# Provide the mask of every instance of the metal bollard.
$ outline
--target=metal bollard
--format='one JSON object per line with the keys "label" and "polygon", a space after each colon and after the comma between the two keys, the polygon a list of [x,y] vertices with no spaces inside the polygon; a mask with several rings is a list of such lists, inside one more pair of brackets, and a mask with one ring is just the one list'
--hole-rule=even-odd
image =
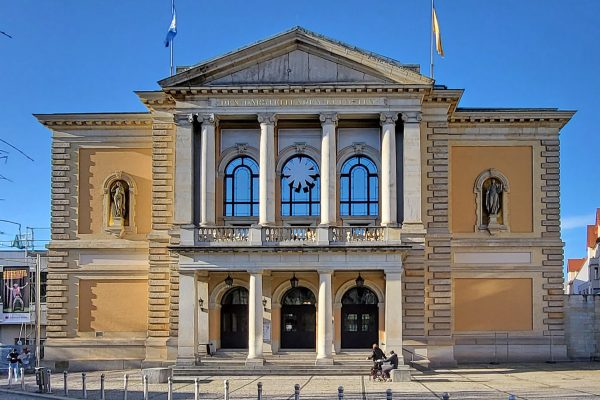
{"label": "metal bollard", "polygon": [[393,398],[393,396],[392,389],[387,389],[386,392],[386,400],[392,400]]}
{"label": "metal bollard", "polygon": [[48,378],[47,387],[47,393],[51,394],[52,393],[51,376],[51,369],[47,369],[47,380]]}
{"label": "metal bollard", "polygon": [[295,384],[294,387],[294,400],[299,400],[300,398],[300,386],[299,384]]}
{"label": "metal bollard", "polygon": [[344,391],[343,386],[339,386],[338,389],[338,400],[343,400],[344,398]]}
{"label": "metal bollard", "polygon": [[229,400],[229,382],[228,380],[224,380],[224,400]]}
{"label": "metal bollard", "polygon": [[21,390],[25,391],[25,372],[24,368],[20,368],[20,382]]}
{"label": "metal bollard", "polygon": [[442,396],[442,400],[449,400],[450,396],[446,391]]}
{"label": "metal bollard", "polygon": [[128,400],[128,374],[124,374],[124,380],[123,378],[124,384],[124,394],[123,398],[124,400]]}
{"label": "metal bollard", "polygon": [[262,394],[263,386],[262,382],[258,382],[257,385],[257,389],[258,393],[257,394],[257,398],[258,400],[262,400]]}
{"label": "metal bollard", "polygon": [[101,400],[105,400],[105,375],[103,372],[100,377],[100,398]]}
{"label": "metal bollard", "polygon": [[12,383],[13,368],[9,367],[11,366],[9,364],[8,375],[8,385],[10,386]]}
{"label": "metal bollard", "polygon": [[144,400],[148,400],[148,379],[147,375],[144,375],[143,378],[143,398]]}
{"label": "metal bollard", "polygon": [[173,386],[172,377],[168,377],[168,385],[167,400],[172,400],[173,398]]}
{"label": "metal bollard", "polygon": [[82,395],[83,399],[87,399],[87,395],[86,380],[86,373],[83,373],[81,374],[82,378]]}
{"label": "metal bollard", "polygon": [[199,384],[200,386],[199,378],[195,378],[194,384],[195,386],[195,391],[194,400],[199,400]]}
{"label": "metal bollard", "polygon": [[69,372],[65,371],[63,373],[63,377],[64,395],[66,397],[68,397],[69,393],[68,384],[68,373]]}

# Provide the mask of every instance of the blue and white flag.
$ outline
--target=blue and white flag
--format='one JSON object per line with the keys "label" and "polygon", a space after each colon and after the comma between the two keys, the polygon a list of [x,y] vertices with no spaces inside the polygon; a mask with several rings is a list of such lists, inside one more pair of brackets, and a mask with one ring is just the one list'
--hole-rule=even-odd
{"label": "blue and white flag", "polygon": [[169,47],[170,44],[173,39],[176,35],[177,34],[176,19],[176,14],[175,9],[173,6],[173,11],[172,20],[167,33],[165,40],[165,47]]}

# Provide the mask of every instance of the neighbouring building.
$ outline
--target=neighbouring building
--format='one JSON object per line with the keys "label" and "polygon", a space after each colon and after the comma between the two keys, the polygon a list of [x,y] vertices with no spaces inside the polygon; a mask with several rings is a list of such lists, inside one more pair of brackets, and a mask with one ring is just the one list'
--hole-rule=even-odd
{"label": "neighbouring building", "polygon": [[1,250],[0,255],[1,293],[2,307],[0,311],[0,346],[27,345],[33,351],[36,337],[36,296],[35,292],[36,282],[36,265],[37,255],[40,254],[40,268],[41,330],[41,341],[45,341],[46,315],[46,295],[47,265],[48,259],[46,250]]}
{"label": "neighbouring building", "polygon": [[159,81],[160,89],[135,92],[149,111],[140,113],[40,114],[35,117],[52,131],[52,240],[49,247],[47,358],[61,365],[97,367],[199,363],[204,357],[207,343],[219,351],[242,350],[249,365],[262,364],[265,356],[285,350],[311,349],[316,364],[330,364],[340,354],[378,342],[388,351],[405,349],[440,365],[496,359],[498,337],[504,344],[502,358],[527,361],[565,358],[563,299],[563,244],[560,237],[559,132],[575,113],[551,108],[460,108],[462,89],[450,89],[422,74],[418,65],[404,64],[298,27],[191,67],[179,67],[175,75]]}
{"label": "neighbouring building", "polygon": [[587,226],[586,249],[586,258],[569,259],[567,263],[567,277],[566,292],[569,294],[600,294],[600,250],[599,246],[600,238],[600,209],[596,209],[596,215],[595,224]]}

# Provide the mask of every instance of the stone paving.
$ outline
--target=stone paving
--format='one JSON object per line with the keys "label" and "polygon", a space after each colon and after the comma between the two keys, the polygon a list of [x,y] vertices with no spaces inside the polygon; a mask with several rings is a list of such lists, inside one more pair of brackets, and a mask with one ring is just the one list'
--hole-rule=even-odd
{"label": "stone paving", "polygon": [[[200,386],[200,399],[223,399],[223,380],[230,379],[230,399],[257,399],[257,382],[263,382],[263,400],[293,399],[293,388],[296,383],[301,385],[301,399],[337,399],[337,389],[341,384],[344,388],[344,399],[385,399],[385,389],[393,389],[393,399],[441,399],[444,392],[449,393],[451,399],[508,399],[509,394],[514,394],[517,399],[587,399],[600,398],[600,363],[560,363],[556,364],[496,365],[475,365],[449,369],[442,369],[429,373],[415,376],[412,382],[396,383],[370,382],[367,377],[345,376],[313,376],[291,377],[274,376],[236,377],[203,377]],[[106,400],[123,399],[123,373],[129,373],[129,400],[143,399],[141,371],[106,371]],[[194,383],[174,383],[174,400],[194,399]],[[87,376],[88,399],[99,399],[100,372],[89,372]],[[74,373],[69,376],[70,398],[82,398],[81,385],[81,374]],[[0,399],[15,399],[30,398],[16,394],[21,393],[19,385],[13,385],[14,393],[6,392],[8,388],[5,375],[0,388]],[[150,384],[149,400],[167,399],[167,384]],[[62,374],[55,374],[52,379],[54,396],[45,398],[64,398]],[[26,379],[26,392],[31,393],[37,389],[34,377],[29,374]]]}

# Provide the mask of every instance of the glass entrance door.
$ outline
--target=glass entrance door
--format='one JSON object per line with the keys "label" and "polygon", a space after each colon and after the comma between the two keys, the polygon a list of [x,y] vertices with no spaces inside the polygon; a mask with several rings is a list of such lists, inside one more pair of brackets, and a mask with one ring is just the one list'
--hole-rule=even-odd
{"label": "glass entrance door", "polygon": [[281,348],[286,349],[314,349],[316,345],[316,313],[315,304],[316,302],[314,294],[307,288],[300,287],[290,289],[284,296],[282,300],[281,317]]}
{"label": "glass entrance door", "polygon": [[221,348],[228,349],[244,349],[248,348],[248,290],[242,287],[237,287],[230,290],[223,298],[221,309]]}
{"label": "glass entrance door", "polygon": [[352,288],[344,296],[342,300],[342,331],[341,344],[342,348],[353,349],[370,349],[373,343],[379,343],[378,330],[378,300],[376,295],[370,290],[366,288]]}

